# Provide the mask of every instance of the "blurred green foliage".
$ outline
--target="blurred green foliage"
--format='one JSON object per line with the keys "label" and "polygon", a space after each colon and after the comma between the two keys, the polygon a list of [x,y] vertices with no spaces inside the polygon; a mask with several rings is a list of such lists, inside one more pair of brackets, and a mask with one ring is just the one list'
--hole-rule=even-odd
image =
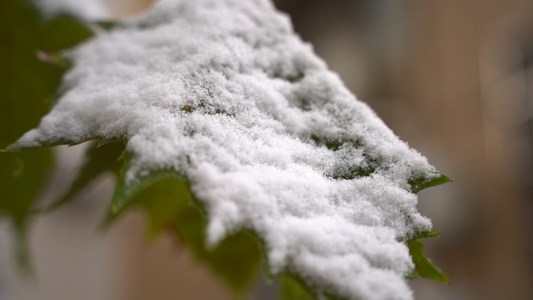
{"label": "blurred green foliage", "polygon": [[[31,2],[20,0],[2,0],[0,6],[0,150],[13,142],[25,132],[37,126],[40,119],[48,111],[59,84],[64,69],[41,61],[37,57],[37,51],[54,52],[73,46],[92,35],[90,31],[73,18],[66,16],[59,16],[47,19],[40,15]],[[6,217],[13,225],[18,236],[17,242],[19,263],[28,267],[28,257],[26,251],[25,231],[33,208],[53,163],[53,159],[50,149],[43,149],[38,151],[21,153],[0,153],[0,216]]]}

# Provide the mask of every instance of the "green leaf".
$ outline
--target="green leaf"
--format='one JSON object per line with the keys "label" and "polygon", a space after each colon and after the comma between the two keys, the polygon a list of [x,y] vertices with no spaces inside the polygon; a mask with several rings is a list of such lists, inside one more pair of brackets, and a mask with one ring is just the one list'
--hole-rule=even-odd
{"label": "green leaf", "polygon": [[45,149],[34,152],[16,153],[0,153],[0,184],[2,187],[0,190],[0,217],[6,217],[10,220],[14,227],[16,236],[16,249],[19,265],[24,268],[29,268],[29,260],[27,251],[26,231],[29,220],[32,214],[32,210],[49,173],[50,168],[52,165],[52,157],[50,149]]}
{"label": "green leaf", "polygon": [[418,235],[407,243],[409,250],[410,254],[415,265],[415,269],[414,273],[409,276],[409,279],[419,278],[422,277],[448,283],[450,281],[445,274],[438,268],[424,255],[423,251],[424,247],[423,243],[418,240],[421,238],[430,238],[439,237],[439,235],[433,228],[431,231],[419,233]]}
{"label": "green leaf", "polygon": [[312,295],[299,280],[290,275],[286,274],[280,279],[279,286],[279,300],[291,300],[295,299],[302,300],[311,300],[316,299]]}
{"label": "green leaf", "polygon": [[44,149],[39,151],[24,153],[2,153],[0,156],[0,181],[4,188],[0,189],[0,213],[10,215],[17,226],[17,228],[21,228],[33,204],[35,199],[42,187],[42,183],[48,174],[52,161],[52,156],[49,149]]}
{"label": "green leaf", "polygon": [[93,33],[86,24],[82,24],[79,20],[66,14],[62,14],[50,19],[42,21],[43,27],[37,38],[38,45],[38,49],[47,52],[58,52],[62,50],[70,48],[91,37]]}
{"label": "green leaf", "polygon": [[146,176],[141,179],[134,182],[127,182],[126,178],[126,174],[130,168],[132,159],[131,154],[125,153],[123,157],[124,163],[115,191],[111,204],[111,209],[112,213],[117,213],[127,207],[137,194],[144,190],[156,182],[169,177],[175,177],[179,179],[183,179],[183,176],[173,170],[152,172],[147,176]]}
{"label": "green leaf", "polygon": [[440,234],[434,229],[430,229],[432,230],[420,232],[418,233],[412,238],[409,240],[411,241],[419,239],[428,238],[436,238],[440,237]]}
{"label": "green leaf", "polygon": [[[205,244],[206,238],[207,217],[197,202],[193,200],[182,176],[176,172],[168,171],[154,172],[132,185],[128,185],[123,176],[119,181],[112,205],[112,215],[108,218],[107,225],[111,223],[128,209],[141,207],[145,212],[149,220],[150,236],[155,237],[164,230],[170,230],[191,250],[197,260],[208,265],[212,271],[232,288],[235,293],[242,296],[254,281],[258,274],[263,256],[258,238],[250,230],[241,230],[230,235],[212,249],[207,248]],[[127,154],[125,171],[130,162]]]}
{"label": "green leaf", "polygon": [[[408,279],[414,279],[423,277],[443,282],[449,282],[447,276],[428,259],[423,252],[424,244],[418,240],[424,238],[435,238],[441,235],[433,229],[429,230],[431,231],[419,232],[412,239],[407,242],[410,254],[415,265],[415,269],[413,273],[408,276]],[[420,179],[409,182],[411,185],[413,193],[417,193],[422,190],[431,187],[453,181],[448,177],[442,174],[434,179],[428,180]]]}
{"label": "green leaf", "polygon": [[63,194],[61,198],[45,209],[47,212],[73,200],[75,196],[101,175],[107,172],[110,172],[118,177],[123,165],[123,161],[118,158],[123,154],[125,147],[124,143],[120,142],[112,142],[104,144],[97,142],[92,142],[87,151],[86,150],[85,160],[68,190]]}
{"label": "green leaf", "polygon": [[439,185],[450,182],[452,182],[452,180],[448,177],[444,175],[440,174],[440,175],[434,178],[428,180],[428,179],[423,178],[410,181],[409,182],[411,189],[412,193],[417,193],[422,190],[431,187]]}

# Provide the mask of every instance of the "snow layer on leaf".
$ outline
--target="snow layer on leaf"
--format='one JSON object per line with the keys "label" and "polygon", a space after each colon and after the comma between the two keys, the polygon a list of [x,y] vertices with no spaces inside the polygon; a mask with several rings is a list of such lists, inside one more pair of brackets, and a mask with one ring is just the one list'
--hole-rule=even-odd
{"label": "snow layer on leaf", "polygon": [[180,172],[189,180],[195,197],[204,204],[209,216],[208,243],[215,244],[228,234],[242,228],[253,229],[264,242],[272,272],[291,271],[316,290],[352,299],[409,299],[413,297],[404,279],[414,269],[405,242],[417,232],[431,228],[431,222],[416,211],[417,197],[410,192],[409,181],[435,178],[438,174],[425,158],[397,138],[367,105],[357,100],[345,87],[341,81],[292,30],[289,19],[275,10],[268,0],[169,0],[161,2],[146,16],[122,25],[82,45],[70,53],[74,66],[64,79],[62,97],[50,113],[42,119],[40,126],[24,135],[12,148],[28,148],[64,143],[78,143],[94,137],[109,139],[128,139],[127,150],[132,156],[131,167],[127,173],[127,181],[132,184],[152,171],[171,169]]}

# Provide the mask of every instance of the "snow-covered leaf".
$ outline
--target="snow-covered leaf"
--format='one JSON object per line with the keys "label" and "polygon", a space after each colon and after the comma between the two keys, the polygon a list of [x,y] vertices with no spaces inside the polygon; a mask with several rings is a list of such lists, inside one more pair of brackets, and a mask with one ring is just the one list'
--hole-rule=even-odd
{"label": "snow-covered leaf", "polygon": [[[418,213],[416,191],[446,181],[422,156],[397,138],[366,104],[359,101],[293,31],[287,17],[276,11],[269,0],[238,1],[234,0],[167,0],[161,2],[147,15],[112,28],[67,54],[73,65],[63,81],[63,93],[57,104],[36,129],[30,131],[12,145],[10,149],[29,149],[58,144],[74,144],[95,138],[127,141],[124,166],[112,203],[112,210],[117,213],[138,202],[134,199],[158,183],[184,182],[207,216],[204,226],[178,223],[185,218],[165,207],[184,197],[152,196],[143,198],[154,228],[173,220],[176,230],[202,230],[192,247],[202,249],[220,247],[236,233],[246,229],[257,236],[266,254],[269,272],[275,275],[289,272],[302,280],[316,294],[348,299],[411,299],[412,293],[404,280],[421,262],[413,262],[406,242],[418,237],[418,233],[431,231],[431,221]],[[420,247],[415,243],[411,251],[419,257]]]}

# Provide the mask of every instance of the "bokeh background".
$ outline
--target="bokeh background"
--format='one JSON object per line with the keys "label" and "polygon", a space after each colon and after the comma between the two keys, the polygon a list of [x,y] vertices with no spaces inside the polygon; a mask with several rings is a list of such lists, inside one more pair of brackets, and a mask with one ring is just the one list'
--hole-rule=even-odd
{"label": "bokeh background", "polygon": [[[455,182],[421,191],[419,209],[431,219],[442,237],[425,241],[427,254],[451,279],[450,285],[421,279],[410,281],[417,299],[533,299],[533,2],[514,0],[334,0],[275,0],[277,7],[291,15],[296,30],[303,39],[313,44],[316,51],[359,98],[367,102],[401,138],[423,154],[443,173],[452,178]],[[66,299],[134,300],[157,299],[232,299],[231,294],[200,265],[196,264],[188,251],[168,235],[149,242],[145,237],[146,222],[140,213],[131,213],[104,234],[97,230],[113,192],[113,178],[104,176],[75,202],[33,222],[30,231],[30,243],[35,271],[33,276],[21,275],[14,262],[9,225],[0,222],[0,296],[1,300]],[[42,201],[51,201],[69,183],[83,154],[83,147],[57,147],[54,152],[57,162],[46,189],[41,192]],[[152,0],[102,0],[102,4],[114,19],[129,18],[152,6]],[[250,299],[274,299],[276,287],[258,284]]]}

